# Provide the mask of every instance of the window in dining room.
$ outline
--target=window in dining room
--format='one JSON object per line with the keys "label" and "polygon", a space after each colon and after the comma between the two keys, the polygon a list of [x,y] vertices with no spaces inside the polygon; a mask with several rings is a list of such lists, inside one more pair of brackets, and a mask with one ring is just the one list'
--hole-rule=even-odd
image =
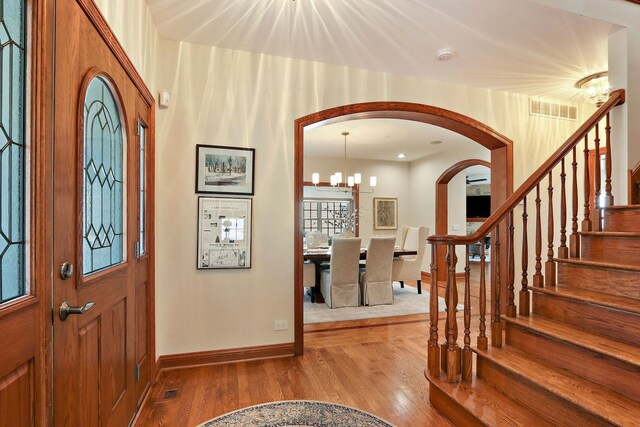
{"label": "window in dining room", "polygon": [[332,236],[347,231],[353,231],[353,204],[352,200],[314,199],[304,199],[303,204],[303,230],[305,234],[311,231],[318,231],[329,236]]}

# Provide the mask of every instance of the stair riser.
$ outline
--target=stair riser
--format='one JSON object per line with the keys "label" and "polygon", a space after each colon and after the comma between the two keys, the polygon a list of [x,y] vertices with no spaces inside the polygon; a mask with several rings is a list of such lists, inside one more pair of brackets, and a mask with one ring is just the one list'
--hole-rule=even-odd
{"label": "stair riser", "polygon": [[455,426],[485,427],[485,424],[468,412],[464,405],[459,402],[454,398],[439,388],[434,383],[430,382],[429,393],[429,400],[432,406],[437,409],[440,414],[452,421]]}
{"label": "stair riser", "polygon": [[516,401],[545,417],[555,425],[571,427],[578,425],[582,427],[593,426],[606,426],[611,425],[594,414],[590,414],[559,396],[551,394],[543,388],[531,382],[526,378],[513,373],[479,354],[477,360],[477,376],[487,382]]}
{"label": "stair riser", "polygon": [[583,235],[581,238],[581,258],[592,261],[609,262],[636,266],[640,252],[640,237],[624,237]]}
{"label": "stair riser", "polygon": [[609,231],[640,231],[640,210],[634,209],[615,210],[605,209],[604,218],[604,230]]}
{"label": "stair riser", "polygon": [[603,354],[548,337],[507,322],[506,335],[506,343],[524,351],[537,360],[544,361],[573,373],[589,380],[609,387],[621,393],[634,399],[640,400],[640,366],[635,366]]}
{"label": "stair riser", "polygon": [[640,299],[640,272],[615,269],[595,267],[591,267],[564,263],[558,263],[557,275],[559,287],[566,287],[576,289],[582,289],[606,293],[614,295],[630,297],[631,298]]}
{"label": "stair riser", "polygon": [[640,345],[640,328],[636,327],[640,324],[640,315],[628,312],[570,299],[555,295],[533,292],[533,312],[542,316],[559,321],[589,332],[598,331],[598,334],[636,345]]}

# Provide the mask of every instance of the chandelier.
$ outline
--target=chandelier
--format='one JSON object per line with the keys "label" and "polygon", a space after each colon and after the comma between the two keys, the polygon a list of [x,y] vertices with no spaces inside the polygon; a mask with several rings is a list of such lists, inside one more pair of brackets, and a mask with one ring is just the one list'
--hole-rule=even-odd
{"label": "chandelier", "polygon": [[[362,191],[358,188],[362,181],[362,174],[358,172],[354,172],[352,176],[347,173],[347,137],[350,133],[346,131],[341,133],[344,137],[344,151],[343,170],[336,172],[330,176],[330,181],[331,189],[328,191],[339,191],[346,192],[353,191],[354,187],[361,193],[371,193],[374,191],[377,184],[377,176],[371,176],[369,180],[371,191]],[[316,188],[320,181],[320,174],[315,171],[312,175],[312,182]]]}
{"label": "chandelier", "polygon": [[575,83],[575,87],[581,90],[585,99],[599,107],[608,99],[609,94],[608,71],[604,71],[602,72],[595,73],[581,79]]}

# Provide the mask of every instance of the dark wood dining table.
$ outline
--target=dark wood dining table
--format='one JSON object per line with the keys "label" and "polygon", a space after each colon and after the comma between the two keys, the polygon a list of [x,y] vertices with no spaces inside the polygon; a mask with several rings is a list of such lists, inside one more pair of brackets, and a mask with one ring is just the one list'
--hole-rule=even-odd
{"label": "dark wood dining table", "polygon": [[[315,287],[311,290],[312,294],[312,302],[321,303],[325,302],[320,289],[321,271],[323,268],[320,264],[329,262],[331,258],[331,253],[330,248],[319,248],[317,249],[306,249],[303,253],[303,257],[304,261],[309,261],[315,263]],[[417,251],[413,250],[408,250],[397,248],[394,251],[394,258],[406,255],[417,255]],[[366,248],[362,248],[360,254],[360,260],[366,260],[367,251]]]}

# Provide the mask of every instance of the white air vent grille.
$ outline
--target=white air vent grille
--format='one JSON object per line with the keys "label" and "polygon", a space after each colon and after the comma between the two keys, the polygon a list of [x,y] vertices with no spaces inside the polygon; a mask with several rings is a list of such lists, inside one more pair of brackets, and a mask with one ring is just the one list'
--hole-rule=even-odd
{"label": "white air vent grille", "polygon": [[540,116],[557,118],[571,120],[577,120],[577,107],[533,99],[530,99],[530,114]]}

